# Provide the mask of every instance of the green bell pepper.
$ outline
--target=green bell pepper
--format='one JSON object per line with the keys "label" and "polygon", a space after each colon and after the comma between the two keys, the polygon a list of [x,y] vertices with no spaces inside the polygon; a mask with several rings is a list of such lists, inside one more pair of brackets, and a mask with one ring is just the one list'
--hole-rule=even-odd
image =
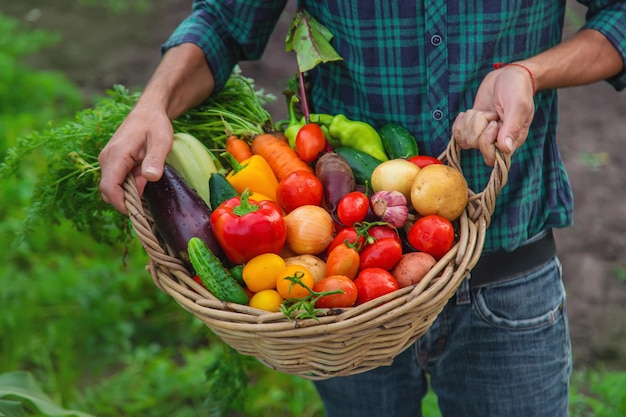
{"label": "green bell pepper", "polygon": [[341,114],[333,116],[322,114],[311,114],[311,119],[328,128],[329,137],[333,139],[328,141],[335,149],[338,141],[338,146],[349,147],[364,152],[381,161],[387,161],[388,157],[385,152],[381,137],[374,127],[365,122],[352,120],[348,119],[345,115]]}

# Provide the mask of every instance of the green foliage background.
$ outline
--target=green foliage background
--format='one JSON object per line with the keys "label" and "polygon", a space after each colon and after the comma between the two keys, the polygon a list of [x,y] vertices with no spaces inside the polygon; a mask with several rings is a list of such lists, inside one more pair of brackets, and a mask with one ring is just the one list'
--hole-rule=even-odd
{"label": "green foliage background", "polygon": [[[174,416],[229,415],[319,415],[321,407],[311,383],[269,371],[254,360],[245,359],[230,351],[201,323],[156,288],[145,268],[147,257],[137,240],[125,245],[105,245],[80,232],[68,221],[42,219],[16,244],[36,182],[46,167],[45,155],[35,152],[27,156],[14,176],[0,179],[0,234],[4,249],[0,255],[0,376],[19,370],[28,371],[55,403],[99,416]],[[62,74],[33,70],[24,63],[28,56],[60,40],[58,36],[42,31],[27,31],[14,19],[0,15],[0,112],[0,161],[19,139],[54,124],[64,124],[86,106],[77,87]],[[43,411],[24,399],[25,411],[31,416]],[[205,369],[218,370],[224,379],[206,378]],[[10,398],[23,398],[15,392]],[[219,364],[227,364],[226,372]]]}
{"label": "green foliage background", "polygon": [[[311,382],[271,371],[250,358],[243,358],[224,346],[207,328],[154,286],[144,267],[147,257],[136,240],[124,246],[99,244],[66,221],[43,219],[17,244],[11,244],[21,229],[36,181],[45,168],[45,156],[36,152],[24,159],[18,172],[9,178],[0,179],[0,241],[4,244],[0,256],[0,377],[0,415],[47,415],[51,409],[29,400],[27,394],[45,393],[50,403],[98,416],[184,417],[189,416],[322,416],[322,406]],[[77,87],[62,74],[35,70],[24,64],[26,57],[62,39],[54,34],[23,29],[16,20],[0,14],[0,161],[19,138],[47,127],[51,122],[62,123],[86,106]],[[573,378],[572,416],[605,416],[626,415],[625,374],[594,370],[581,370]],[[436,397],[430,392],[424,405],[424,416],[437,417]],[[14,384],[7,390],[2,381],[15,381],[16,371],[24,371],[29,375],[20,389]],[[110,0],[110,8],[147,7],[147,1],[125,2]]]}

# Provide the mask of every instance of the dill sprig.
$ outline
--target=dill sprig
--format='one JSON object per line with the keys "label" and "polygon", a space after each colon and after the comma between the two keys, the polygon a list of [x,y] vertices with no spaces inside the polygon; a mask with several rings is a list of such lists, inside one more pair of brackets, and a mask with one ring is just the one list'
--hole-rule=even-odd
{"label": "dill sprig", "polygon": [[240,70],[237,66],[219,94],[208,99],[203,103],[191,109],[173,122],[174,130],[191,134],[199,139],[210,149],[224,149],[227,136],[234,135],[246,138],[269,131],[274,129],[273,121],[265,106],[276,99],[273,95],[267,94],[262,90],[256,90],[254,80],[243,76]]}

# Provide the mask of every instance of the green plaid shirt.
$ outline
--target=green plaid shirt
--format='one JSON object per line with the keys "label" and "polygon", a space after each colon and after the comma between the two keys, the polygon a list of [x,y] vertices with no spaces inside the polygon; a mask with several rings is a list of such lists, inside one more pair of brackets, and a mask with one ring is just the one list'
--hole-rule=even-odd
{"label": "green plaid shirt", "polygon": [[[561,40],[566,1],[528,0],[458,1],[306,0],[300,3],[334,34],[333,45],[344,60],[318,66],[312,73],[312,101],[316,112],[333,114],[342,113],[351,118],[366,121],[377,127],[390,122],[400,123],[416,136],[421,154],[439,155],[449,143],[452,124],[458,112],[471,108],[479,84],[496,62],[510,62],[534,55],[556,44]],[[535,98],[536,112],[526,144],[515,152],[507,184],[499,196],[485,245],[485,253],[500,249],[513,250],[530,237],[548,228],[569,226],[573,220],[573,192],[556,144],[557,91],[540,91]],[[184,42],[195,43],[203,49],[216,78],[217,86],[221,87],[238,61],[259,59],[287,0],[196,0],[193,5],[193,12],[177,29],[163,46],[163,50]],[[580,2],[589,6],[586,26],[602,32],[626,59],[626,1],[597,0]],[[492,168],[485,165],[478,150],[464,151],[462,162],[463,170],[472,190],[481,191],[487,183]],[[626,71],[608,81],[619,91],[626,86]]]}

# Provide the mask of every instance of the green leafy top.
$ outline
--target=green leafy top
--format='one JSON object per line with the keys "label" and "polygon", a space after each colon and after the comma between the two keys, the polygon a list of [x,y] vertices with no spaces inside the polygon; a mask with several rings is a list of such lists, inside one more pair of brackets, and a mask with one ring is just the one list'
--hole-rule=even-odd
{"label": "green leafy top", "polygon": [[286,38],[286,52],[295,51],[299,72],[305,72],[309,71],[321,63],[343,60],[329,42],[333,37],[332,33],[307,12],[303,9],[299,9],[293,19]]}
{"label": "green leafy top", "polygon": [[26,408],[30,411],[36,411],[39,415],[49,417],[93,417],[93,415],[78,411],[66,409],[60,406],[51,399],[42,389],[40,385],[30,373],[23,371],[15,371],[1,374],[0,375],[0,415],[23,417],[27,416],[24,410]]}
{"label": "green leafy top", "polygon": [[[97,241],[108,244],[127,243],[132,237],[129,219],[103,201],[99,192],[100,170],[98,155],[138,100],[140,92],[131,92],[120,84],[107,91],[107,96],[93,106],[77,113],[72,121],[55,126],[52,122],[48,129],[19,138],[15,146],[8,149],[4,160],[0,167],[0,178],[16,176],[31,154],[39,154],[45,158],[46,170],[38,175],[30,205],[26,209],[26,214],[21,233],[17,238],[18,243],[30,229],[40,222],[57,223],[64,218],[70,220],[79,231],[86,231]],[[271,117],[263,106],[274,98],[254,89],[253,80],[242,76],[240,70],[236,68],[222,91],[187,112],[173,122],[175,132],[185,132],[194,135],[210,149],[216,148],[223,149],[225,140],[229,134],[248,135],[262,132],[272,126]]]}

